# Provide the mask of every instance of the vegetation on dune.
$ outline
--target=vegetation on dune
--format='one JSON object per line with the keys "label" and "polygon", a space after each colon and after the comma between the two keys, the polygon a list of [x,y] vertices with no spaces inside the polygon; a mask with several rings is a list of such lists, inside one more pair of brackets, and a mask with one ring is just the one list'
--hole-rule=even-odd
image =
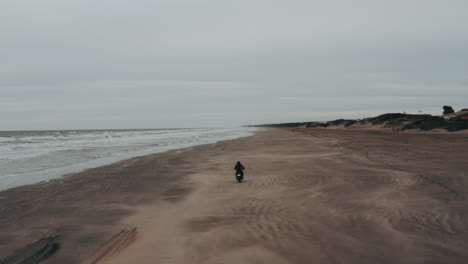
{"label": "vegetation on dune", "polygon": [[351,120],[345,123],[345,127],[347,127],[351,126],[356,123],[358,122],[355,120]]}
{"label": "vegetation on dune", "polygon": [[407,114],[397,113],[386,113],[388,114],[383,114],[379,116],[373,118],[369,118],[369,122],[375,125],[379,124],[383,124],[386,122],[391,122],[391,121],[395,122],[396,120],[400,120],[408,116]]}
{"label": "vegetation on dune", "polygon": [[[352,127],[355,125],[369,124],[376,125],[383,125],[388,128],[397,128],[402,131],[406,130],[417,129],[425,131],[436,129],[445,129],[449,131],[456,131],[468,129],[468,120],[454,120],[448,121],[440,116],[435,116],[424,114],[414,115],[416,114],[396,113],[387,113],[375,117],[358,120],[346,119],[340,119],[324,122],[299,122],[291,123],[273,124],[259,125],[259,127],[287,127],[291,128],[298,127],[331,127],[344,125],[344,127]],[[444,115],[446,114],[455,113],[454,109],[450,106],[444,106]]]}

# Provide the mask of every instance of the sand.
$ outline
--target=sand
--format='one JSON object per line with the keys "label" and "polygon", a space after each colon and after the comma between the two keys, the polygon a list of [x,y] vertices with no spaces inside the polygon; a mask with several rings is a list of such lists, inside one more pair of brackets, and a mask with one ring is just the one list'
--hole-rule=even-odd
{"label": "sand", "polygon": [[[45,183],[11,189],[0,193],[0,263],[236,263],[466,263],[468,256],[468,161],[468,135],[427,133],[421,134],[395,133],[376,131],[305,129],[269,129],[250,137],[137,158],[72,175]],[[239,184],[235,181],[233,167],[238,159],[246,166],[245,181]]]}

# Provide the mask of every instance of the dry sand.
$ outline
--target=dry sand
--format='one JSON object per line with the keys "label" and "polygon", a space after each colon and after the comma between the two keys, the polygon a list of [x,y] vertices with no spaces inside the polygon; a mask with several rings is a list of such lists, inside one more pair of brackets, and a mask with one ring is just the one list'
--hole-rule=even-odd
{"label": "dry sand", "polygon": [[[205,263],[464,263],[468,261],[468,135],[454,134],[408,134],[377,131],[298,129],[294,133],[285,129],[271,129],[246,138],[142,157],[95,169],[42,184],[31,185],[0,192],[0,263]],[[240,184],[235,181],[233,167],[238,159],[246,166],[246,181]]]}

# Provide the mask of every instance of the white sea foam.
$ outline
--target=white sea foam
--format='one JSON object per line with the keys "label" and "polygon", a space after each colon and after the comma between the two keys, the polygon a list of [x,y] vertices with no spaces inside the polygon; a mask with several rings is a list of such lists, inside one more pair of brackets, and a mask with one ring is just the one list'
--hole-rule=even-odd
{"label": "white sea foam", "polygon": [[133,157],[203,144],[212,143],[222,140],[237,138],[251,134],[255,130],[250,128],[238,128],[236,129],[183,129],[131,130],[45,131],[32,131],[0,132],[0,190],[4,190],[12,187],[35,183],[59,177],[63,175],[80,171],[85,169],[104,165]]}

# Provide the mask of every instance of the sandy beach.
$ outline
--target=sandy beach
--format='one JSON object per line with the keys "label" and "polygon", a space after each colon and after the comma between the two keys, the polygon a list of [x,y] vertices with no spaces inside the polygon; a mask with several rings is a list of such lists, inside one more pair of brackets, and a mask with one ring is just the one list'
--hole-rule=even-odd
{"label": "sandy beach", "polygon": [[[20,187],[0,192],[0,263],[82,263],[86,264],[161,263],[230,263],[466,263],[468,256],[468,135],[444,133],[394,133],[382,131],[311,129],[267,129],[249,137],[136,158],[71,175],[44,183]],[[244,183],[235,182],[233,167],[238,159],[246,166]]]}

